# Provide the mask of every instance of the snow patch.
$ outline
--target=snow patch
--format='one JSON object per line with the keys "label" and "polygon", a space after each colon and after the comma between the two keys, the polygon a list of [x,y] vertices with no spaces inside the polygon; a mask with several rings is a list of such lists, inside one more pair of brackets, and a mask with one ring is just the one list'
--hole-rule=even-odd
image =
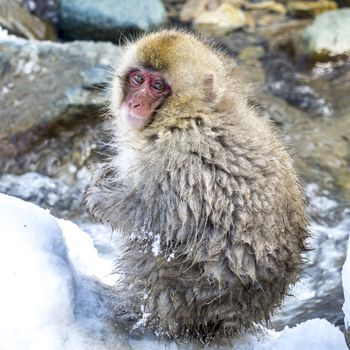
{"label": "snow patch", "polygon": [[152,245],[152,251],[154,255],[154,256],[158,256],[160,252],[160,234],[156,234],[155,236],[154,234],[154,239]]}
{"label": "snow patch", "polygon": [[[77,292],[83,297],[92,295],[89,285],[83,286],[83,291],[77,290],[77,277],[82,270],[91,275],[105,270],[104,262],[99,260],[87,237],[73,224],[55,219],[48,211],[26,202],[0,193],[0,274],[3,280],[0,291],[0,349],[23,350],[42,350],[46,349],[55,350],[76,350],[81,349],[92,350],[107,349],[107,345],[98,338],[90,338],[82,325],[77,322]],[[96,334],[105,332],[106,325],[101,323],[101,319],[92,317],[93,326],[88,325],[96,330]],[[98,303],[97,297],[86,300],[93,306]],[[80,255],[78,247],[78,238],[82,239],[80,246]],[[65,230],[63,234],[61,227]],[[84,304],[80,298],[80,303]],[[68,242],[71,246],[67,247]]]}
{"label": "snow patch", "polygon": [[6,39],[10,38],[9,37],[8,31],[0,26],[0,41]]}
{"label": "snow patch", "polygon": [[345,315],[345,320],[344,318],[346,328],[349,329],[350,325],[350,238],[348,242],[348,243],[346,260],[343,267],[342,274],[342,278],[344,293],[344,299],[345,301],[343,307],[343,311]]}

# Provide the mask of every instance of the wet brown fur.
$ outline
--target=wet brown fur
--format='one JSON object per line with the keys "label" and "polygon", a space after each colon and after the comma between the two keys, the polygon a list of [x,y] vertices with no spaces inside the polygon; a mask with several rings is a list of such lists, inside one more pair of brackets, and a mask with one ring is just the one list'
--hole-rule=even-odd
{"label": "wet brown fur", "polygon": [[[234,63],[224,55],[192,35],[176,31],[161,31],[144,37],[126,48],[125,58],[117,70],[113,85],[110,125],[114,140],[112,145],[120,153],[99,166],[87,195],[87,205],[95,217],[114,228],[122,231],[126,239],[126,249],[119,263],[118,271],[124,275],[118,290],[127,294],[143,315],[146,325],[158,334],[172,338],[196,337],[205,340],[233,335],[266,320],[281,303],[291,284],[295,283],[302,265],[302,255],[308,233],[303,196],[289,156],[273,127],[259,117],[254,109],[250,107]],[[155,114],[152,123],[140,131],[128,129],[121,121],[119,115],[120,105],[124,97],[124,83],[128,69],[140,66],[148,67],[162,72],[171,84],[172,94]]]}

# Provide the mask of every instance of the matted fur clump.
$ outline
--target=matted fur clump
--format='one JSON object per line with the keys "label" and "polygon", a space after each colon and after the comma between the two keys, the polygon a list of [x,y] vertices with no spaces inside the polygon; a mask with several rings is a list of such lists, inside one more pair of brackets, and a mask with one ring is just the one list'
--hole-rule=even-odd
{"label": "matted fur clump", "polygon": [[[268,319],[272,312],[279,307],[291,284],[295,284],[302,265],[302,255],[308,233],[303,196],[291,160],[273,127],[249,105],[235,66],[227,57],[192,35],[172,30],[149,34],[126,47],[124,59],[116,70],[112,85],[111,114],[108,124],[112,139],[111,155],[105,162],[98,165],[87,195],[87,206],[95,217],[125,235],[126,248],[118,264],[118,272],[124,276],[115,290],[128,296],[138,315],[144,319],[146,326],[161,335],[171,338],[195,337],[205,341],[209,339],[232,336]],[[171,83],[172,93],[154,113],[151,123],[141,130],[131,129],[120,117],[120,108],[126,93],[126,75],[134,67],[149,67],[164,74]]]}

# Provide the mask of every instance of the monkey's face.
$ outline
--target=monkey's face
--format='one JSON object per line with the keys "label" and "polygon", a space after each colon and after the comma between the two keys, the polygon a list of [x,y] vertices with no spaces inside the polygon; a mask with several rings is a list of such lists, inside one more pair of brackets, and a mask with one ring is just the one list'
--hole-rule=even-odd
{"label": "monkey's face", "polygon": [[121,116],[126,123],[133,128],[141,129],[148,125],[151,120],[153,115],[156,110],[171,93],[171,88],[162,74],[158,72],[142,68],[134,68],[127,74],[125,90],[125,97],[122,103],[121,110]]}
{"label": "monkey's face", "polygon": [[180,119],[204,109],[216,109],[220,107],[221,96],[225,96],[225,92],[232,89],[232,84],[226,79],[230,74],[231,66],[224,57],[209,46],[192,35],[170,30],[146,35],[139,40],[125,47],[124,54],[116,71],[112,86],[111,111],[118,121],[119,127],[124,130],[142,131],[148,127],[173,124]]}

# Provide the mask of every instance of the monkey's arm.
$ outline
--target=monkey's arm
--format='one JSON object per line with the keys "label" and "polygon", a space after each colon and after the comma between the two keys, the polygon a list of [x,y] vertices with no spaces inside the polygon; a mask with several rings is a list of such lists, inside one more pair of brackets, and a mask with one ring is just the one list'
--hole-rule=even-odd
{"label": "monkey's arm", "polygon": [[110,162],[101,163],[97,164],[96,163],[90,185],[85,195],[85,202],[88,209],[94,217],[105,224],[114,228],[114,219],[118,207],[118,203],[122,201],[125,196],[126,186],[119,178],[118,173],[118,169],[112,166]]}

